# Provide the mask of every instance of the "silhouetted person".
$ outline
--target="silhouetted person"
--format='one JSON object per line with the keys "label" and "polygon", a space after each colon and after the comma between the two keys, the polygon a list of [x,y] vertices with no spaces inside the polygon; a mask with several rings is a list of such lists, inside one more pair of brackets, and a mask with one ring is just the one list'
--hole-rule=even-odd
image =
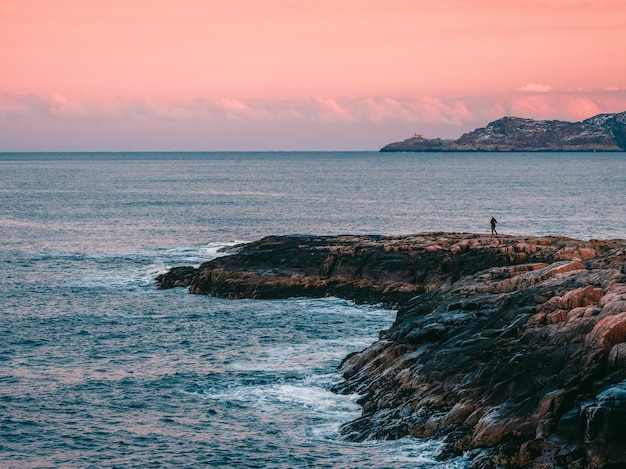
{"label": "silhouetted person", "polygon": [[491,226],[491,233],[497,235],[496,227],[497,221],[494,217],[492,217],[490,222]]}

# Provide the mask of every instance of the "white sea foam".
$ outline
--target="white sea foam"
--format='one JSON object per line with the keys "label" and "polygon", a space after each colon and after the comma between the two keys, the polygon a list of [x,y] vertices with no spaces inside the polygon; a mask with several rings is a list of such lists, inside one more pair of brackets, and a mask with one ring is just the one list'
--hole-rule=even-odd
{"label": "white sea foam", "polygon": [[325,420],[332,420],[333,424],[349,421],[359,415],[360,407],[356,402],[358,395],[340,395],[306,381],[294,384],[284,383],[257,385],[243,385],[225,390],[206,390],[202,392],[180,390],[181,393],[194,395],[202,399],[223,402],[232,402],[253,403],[259,412],[271,414],[275,413],[279,414],[285,412],[290,408],[297,408],[301,411],[311,413]]}
{"label": "white sea foam", "polygon": [[[359,417],[362,409],[356,402],[359,396],[355,394],[349,395],[337,395],[308,381],[297,384],[273,384],[257,386],[243,386],[223,392],[195,393],[203,399],[222,402],[236,402],[252,404],[261,415],[266,415],[280,423],[283,414],[292,415],[300,414],[303,421],[307,420],[306,415],[310,415],[309,423],[300,435],[292,434],[293,438],[308,438],[314,441],[323,441],[329,445],[339,444],[340,449],[345,443],[341,442],[340,428],[343,424]],[[461,457],[446,461],[439,461],[437,457],[443,447],[443,443],[438,440],[424,440],[406,437],[399,440],[388,441],[382,440],[369,440],[355,444],[355,451],[373,452],[379,455],[386,455],[382,459],[392,467],[431,467],[439,469],[467,469],[467,459]]]}
{"label": "white sea foam", "polygon": [[198,266],[202,263],[228,254],[226,249],[242,243],[240,240],[230,242],[215,242],[192,246],[179,246],[152,250],[147,249],[131,252],[117,252],[93,254],[88,255],[59,252],[47,250],[40,253],[34,253],[35,257],[64,263],[68,260],[77,260],[77,256],[84,261],[80,265],[80,269],[66,274],[69,283],[78,287],[131,288],[147,287],[153,285],[156,277],[174,267],[180,265],[190,265]]}

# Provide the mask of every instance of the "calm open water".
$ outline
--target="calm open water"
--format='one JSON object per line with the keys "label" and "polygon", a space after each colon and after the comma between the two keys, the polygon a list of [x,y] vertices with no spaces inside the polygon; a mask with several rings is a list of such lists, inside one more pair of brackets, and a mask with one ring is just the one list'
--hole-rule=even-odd
{"label": "calm open water", "polygon": [[294,299],[277,301],[227,300],[190,295],[184,290],[156,291],[153,277],[173,265],[198,264],[217,255],[219,247],[268,235],[298,233],[329,234],[352,233],[406,234],[424,231],[488,232],[491,215],[499,219],[499,233],[527,235],[563,235],[579,238],[626,238],[626,157],[620,153],[484,154],[279,153],[0,154],[0,467],[194,467],[463,468],[468,464],[463,458],[443,463],[435,461],[439,444],[407,438],[397,441],[345,442],[337,432],[340,425],[360,415],[355,396],[338,396],[327,391],[339,378],[336,369],[344,355],[368,346],[394,320],[394,312],[371,306],[357,306],[339,299]]}

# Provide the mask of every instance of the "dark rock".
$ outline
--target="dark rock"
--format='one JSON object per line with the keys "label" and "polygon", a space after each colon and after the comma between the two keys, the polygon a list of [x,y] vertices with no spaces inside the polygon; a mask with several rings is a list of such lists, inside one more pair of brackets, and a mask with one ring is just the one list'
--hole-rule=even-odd
{"label": "dark rock", "polygon": [[626,112],[618,114],[602,114],[580,122],[548,121],[539,121],[514,117],[505,117],[490,123],[486,126],[465,134],[455,140],[425,139],[419,136],[386,145],[379,151],[386,152],[411,151],[415,152],[442,151],[626,151]]}
{"label": "dark rock", "polygon": [[358,442],[371,438],[394,439],[408,436],[445,439],[442,457],[468,453],[475,467],[537,468],[541,467],[588,468],[626,467],[626,240],[584,242],[562,237],[518,237],[449,233],[429,233],[404,237],[362,236],[317,237],[313,236],[269,237],[241,247],[237,253],[202,264],[196,272],[187,267],[161,278],[160,286],[189,285],[191,292],[229,297],[274,298],[333,295],[361,302],[383,303],[400,307],[394,324],[371,346],[346,358],[340,367],[344,380],[333,388],[335,392],[361,394],[362,417],[343,426],[345,437]]}
{"label": "dark rock", "polygon": [[585,447],[589,461],[597,467],[609,464],[624,464],[624,454],[626,446],[626,380],[602,391],[591,405],[585,406],[583,410],[584,426],[584,437]]}
{"label": "dark rock", "polygon": [[179,266],[171,269],[167,272],[159,275],[156,279],[156,284],[159,289],[169,289],[177,287],[185,287],[189,286],[198,273],[198,269],[191,266]]}

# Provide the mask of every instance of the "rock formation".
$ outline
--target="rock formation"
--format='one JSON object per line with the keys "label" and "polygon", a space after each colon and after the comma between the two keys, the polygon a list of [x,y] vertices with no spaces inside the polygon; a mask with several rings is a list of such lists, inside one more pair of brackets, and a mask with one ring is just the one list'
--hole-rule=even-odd
{"label": "rock formation", "polygon": [[195,267],[178,267],[156,279],[160,289],[187,285],[191,292],[236,298],[272,298],[333,295],[359,301],[399,306],[396,322],[369,347],[346,358],[340,367],[344,380],[333,389],[340,393],[359,393],[363,416],[343,426],[343,435],[352,440],[400,438],[407,435],[424,438],[441,438],[446,442],[441,458],[466,453],[476,468],[611,468],[626,467],[626,240],[580,241],[562,237],[519,237],[448,233],[432,233],[400,237],[368,236],[317,237],[313,236],[271,237],[235,248],[230,254]]}
{"label": "rock formation", "polygon": [[455,140],[427,139],[418,136],[386,145],[379,151],[386,152],[411,151],[573,151],[626,151],[626,112],[616,114],[603,114],[575,123],[555,120],[549,121],[539,121],[514,117],[505,117],[490,123],[486,126],[465,134]]}

